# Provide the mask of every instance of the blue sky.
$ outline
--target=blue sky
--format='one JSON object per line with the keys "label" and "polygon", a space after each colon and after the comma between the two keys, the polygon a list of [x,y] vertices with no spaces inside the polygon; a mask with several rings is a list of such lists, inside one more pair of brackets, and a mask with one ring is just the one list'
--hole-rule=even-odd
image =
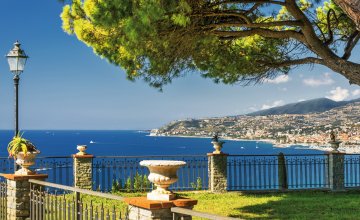
{"label": "blue sky", "polygon": [[[354,85],[350,86],[345,78],[324,67],[319,66],[298,68],[292,71],[288,78],[279,78],[261,85],[245,87],[237,85],[216,85],[210,80],[201,78],[195,73],[191,74],[184,78],[175,80],[172,84],[165,87],[162,93],[150,87],[142,81],[132,82],[126,80],[123,70],[108,63],[94,54],[92,50],[72,36],[65,34],[62,30],[59,15],[63,6],[55,0],[39,0],[35,1],[13,0],[0,0],[0,54],[6,55],[16,40],[20,41],[23,47],[30,57],[24,72],[21,76],[20,89],[20,129],[149,129],[158,127],[176,119],[220,116],[241,114],[274,106],[304,100],[322,97],[330,97],[337,100],[360,98],[360,87]],[[13,101],[14,96],[12,76],[8,69],[8,65],[4,56],[0,56],[0,129],[13,129],[14,108]],[[360,63],[360,49],[358,45],[354,52],[353,60]]]}

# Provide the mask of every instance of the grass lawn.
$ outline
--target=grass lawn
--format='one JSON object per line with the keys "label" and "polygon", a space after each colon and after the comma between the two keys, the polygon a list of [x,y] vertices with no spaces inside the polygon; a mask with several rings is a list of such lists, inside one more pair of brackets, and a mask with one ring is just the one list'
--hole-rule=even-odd
{"label": "grass lawn", "polygon": [[[360,192],[343,192],[339,193],[323,192],[313,192],[308,192],[271,193],[262,194],[231,192],[220,194],[215,194],[203,192],[179,193],[179,196],[197,199],[199,204],[195,206],[194,210],[216,214],[224,216],[247,219],[360,219]],[[108,200],[104,201],[91,199],[94,203],[103,202],[105,206],[114,204]],[[119,195],[126,197],[146,195],[140,194],[119,193]],[[125,204],[120,204],[124,209]]]}

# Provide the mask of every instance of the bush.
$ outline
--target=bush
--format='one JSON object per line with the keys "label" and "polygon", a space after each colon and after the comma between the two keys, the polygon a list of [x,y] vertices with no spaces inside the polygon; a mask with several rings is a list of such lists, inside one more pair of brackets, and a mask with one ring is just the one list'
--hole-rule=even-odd
{"label": "bush", "polygon": [[142,175],[137,172],[136,172],[135,176],[127,178],[124,184],[123,184],[121,180],[116,180],[114,179],[112,183],[112,192],[118,192],[122,191],[129,192],[144,192],[151,188],[151,184],[148,179],[146,175]]}
{"label": "bush", "polygon": [[199,177],[197,177],[196,183],[192,182],[191,181],[190,185],[194,190],[202,190],[202,179]]}

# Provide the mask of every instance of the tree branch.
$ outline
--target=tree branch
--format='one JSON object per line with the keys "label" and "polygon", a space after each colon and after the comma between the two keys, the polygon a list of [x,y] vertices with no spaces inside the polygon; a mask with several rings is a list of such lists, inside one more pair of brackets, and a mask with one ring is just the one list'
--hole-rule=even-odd
{"label": "tree branch", "polygon": [[257,3],[253,5],[250,9],[246,11],[245,15],[249,15],[250,14],[263,4],[265,3]]}
{"label": "tree branch", "polygon": [[350,58],[351,54],[351,53],[353,49],[356,45],[360,39],[360,33],[359,31],[355,31],[350,37],[344,50],[344,56],[343,54],[342,59],[348,60]]}
{"label": "tree branch", "polygon": [[209,5],[208,7],[213,7],[224,4],[235,4],[244,3],[242,4],[251,3],[267,3],[280,5],[284,6],[285,4],[285,2],[272,0],[223,0],[225,1],[221,1],[210,4]]}
{"label": "tree branch", "polygon": [[195,17],[223,17],[228,16],[239,17],[243,19],[246,23],[251,23],[251,21],[246,15],[239,13],[237,13],[232,10],[224,10],[226,11],[214,12],[205,13],[193,14],[190,16]]}
{"label": "tree branch", "polygon": [[335,60],[339,58],[329,47],[325,45],[323,41],[318,37],[311,22],[299,7],[297,4],[296,0],[286,0],[286,6],[285,6],[292,16],[297,20],[299,20],[303,22],[303,26],[301,28],[304,40],[303,42],[304,42],[311,51],[315,53],[323,59],[326,60]]}
{"label": "tree branch", "polygon": [[216,28],[225,27],[238,27],[257,28],[273,27],[282,26],[302,26],[302,23],[299,21],[276,21],[278,22],[273,22],[255,23],[222,23],[205,25],[205,27],[212,27]]}
{"label": "tree branch", "polygon": [[295,60],[281,61],[283,62],[273,63],[275,62],[270,63],[264,62],[267,66],[274,68],[278,68],[291,66],[305,64],[318,64],[325,65],[324,61],[321,59],[313,57],[308,57],[304,58]]}
{"label": "tree branch", "polygon": [[241,31],[212,31],[211,33],[215,35],[224,39],[225,38],[230,38],[228,39],[235,38],[245,37],[249,36],[258,35],[262,36],[266,38],[278,38],[280,39],[293,38],[299,41],[306,43],[304,37],[301,33],[294,31],[290,30],[282,31],[275,31],[267,29],[257,28],[254,29]]}
{"label": "tree branch", "polygon": [[336,15],[334,10],[333,9],[329,9],[329,10],[327,14],[327,25],[329,36],[329,38],[323,43],[327,46],[328,46],[332,43],[334,39],[333,34],[333,32],[331,28],[331,13],[335,18],[338,24],[338,19]]}

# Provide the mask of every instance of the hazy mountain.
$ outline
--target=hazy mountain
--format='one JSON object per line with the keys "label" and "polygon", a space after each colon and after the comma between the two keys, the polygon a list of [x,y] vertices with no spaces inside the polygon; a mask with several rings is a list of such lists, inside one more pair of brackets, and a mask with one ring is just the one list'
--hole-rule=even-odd
{"label": "hazy mountain", "polygon": [[315,99],[293,103],[282,106],[272,108],[254,112],[246,115],[253,116],[263,116],[270,115],[293,114],[304,114],[320,112],[324,112],[334,108],[343,106],[349,104],[349,103],[360,102],[360,98],[358,99],[347,101],[341,101],[337,102],[326,98],[318,98],[320,99]]}

